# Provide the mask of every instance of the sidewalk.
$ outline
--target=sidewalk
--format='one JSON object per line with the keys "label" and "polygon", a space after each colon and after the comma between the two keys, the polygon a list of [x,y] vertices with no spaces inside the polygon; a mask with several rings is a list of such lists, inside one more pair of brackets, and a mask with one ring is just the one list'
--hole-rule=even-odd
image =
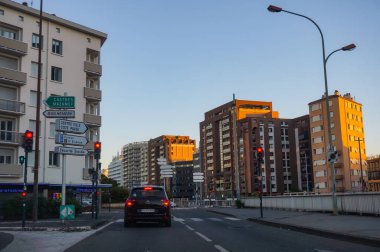
{"label": "sidewalk", "polygon": [[207,210],[208,211],[220,214],[248,220],[259,223],[302,232],[315,234],[321,236],[361,243],[373,246],[380,247],[380,217],[371,216],[347,215],[341,215],[335,216],[330,213],[304,212],[267,209],[263,208],[263,218],[260,218],[260,208],[240,208],[228,207],[224,208],[220,207],[214,207]]}
{"label": "sidewalk", "polygon": [[63,221],[58,218],[54,219],[44,219],[34,222],[28,219],[25,223],[25,228],[23,229],[21,220],[17,221],[0,221],[0,231],[57,231],[84,231],[93,229],[97,229],[98,227],[102,226],[114,219],[115,210],[110,212],[104,210],[100,212],[97,219],[92,219],[92,213],[83,213],[77,216],[76,216],[74,220],[67,220]]}

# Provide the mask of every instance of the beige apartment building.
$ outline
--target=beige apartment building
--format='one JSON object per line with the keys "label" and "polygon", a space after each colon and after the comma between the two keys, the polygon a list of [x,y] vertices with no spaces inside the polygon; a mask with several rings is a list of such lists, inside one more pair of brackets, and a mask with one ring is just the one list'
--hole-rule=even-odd
{"label": "beige apartment building", "polygon": [[[30,130],[35,132],[36,128],[37,83],[38,71],[38,48],[42,46],[42,58],[41,99],[45,100],[50,96],[75,96],[75,116],[72,120],[84,122],[89,128],[85,135],[90,141],[84,148],[89,150],[89,156],[66,156],[66,180],[69,191],[86,191],[91,183],[87,169],[95,166],[92,153],[94,141],[100,140],[100,128],[102,124],[100,109],[100,104],[102,97],[100,78],[102,74],[102,67],[100,63],[100,50],[107,37],[105,33],[72,22],[47,13],[43,13],[42,30],[42,41],[39,41],[39,10],[9,0],[0,0],[0,189],[6,192],[17,192],[18,188],[22,185],[24,173],[23,168],[18,161],[20,156],[24,155],[24,151],[20,146],[20,133]],[[41,114],[49,108],[41,102],[40,146],[39,187],[47,195],[52,190],[60,190],[59,186],[62,181],[62,159],[60,155],[54,152],[55,142],[55,119],[46,118]],[[29,156],[27,181],[30,186],[33,182],[34,151]]]}
{"label": "beige apartment building", "polygon": [[[336,192],[345,192],[368,191],[368,185],[366,153],[362,108],[362,104],[358,103],[354,99],[349,93],[342,95],[337,91],[333,95],[329,96],[329,108],[331,123],[332,143],[339,156],[338,160],[334,165],[336,172]],[[328,128],[326,106],[326,100],[323,98],[309,103],[309,109],[311,136],[311,142],[313,155],[314,186],[316,192],[325,193],[332,191],[331,172],[330,165],[327,159],[328,149]]]}

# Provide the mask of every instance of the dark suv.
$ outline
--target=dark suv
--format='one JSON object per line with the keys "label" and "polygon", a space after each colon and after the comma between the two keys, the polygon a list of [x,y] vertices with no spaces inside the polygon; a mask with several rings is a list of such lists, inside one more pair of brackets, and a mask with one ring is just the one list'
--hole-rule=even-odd
{"label": "dark suv", "polygon": [[171,226],[171,209],[170,202],[163,187],[159,186],[155,186],[141,186],[132,188],[131,192],[128,198],[125,203],[125,207],[124,226],[127,227],[132,225],[136,222],[159,222],[165,224],[165,226]]}

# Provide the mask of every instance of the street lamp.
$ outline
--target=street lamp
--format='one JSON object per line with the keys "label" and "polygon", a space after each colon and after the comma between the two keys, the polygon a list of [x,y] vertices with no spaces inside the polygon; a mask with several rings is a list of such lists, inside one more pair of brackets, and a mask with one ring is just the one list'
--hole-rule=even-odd
{"label": "street lamp", "polygon": [[[331,52],[326,58],[325,54],[325,50],[324,39],[323,34],[320,28],[315,21],[308,17],[300,14],[288,11],[276,6],[271,5],[267,8],[268,11],[277,13],[280,12],[284,12],[304,18],[312,22],[317,28],[321,36],[322,43],[323,63],[324,74],[326,105],[326,109],[328,128],[328,140],[329,152],[334,151],[332,144],[331,124],[329,104],[328,86],[327,81],[327,76],[326,67],[327,61],[331,55],[338,51],[348,51],[352,50],[356,47],[355,44],[351,44]],[[333,214],[337,216],[337,206],[336,189],[335,172],[334,163],[332,162],[330,163],[332,186],[332,192],[333,210]]]}

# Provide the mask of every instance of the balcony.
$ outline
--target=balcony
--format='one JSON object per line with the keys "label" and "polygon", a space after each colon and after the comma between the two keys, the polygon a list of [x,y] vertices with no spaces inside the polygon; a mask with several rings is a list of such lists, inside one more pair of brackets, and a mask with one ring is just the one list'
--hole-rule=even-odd
{"label": "balcony", "polygon": [[26,73],[25,73],[18,71],[0,67],[0,81],[5,82],[3,83],[11,84],[15,86],[22,86],[26,84],[26,80],[27,76]]}
{"label": "balcony", "polygon": [[84,71],[91,74],[99,76],[103,75],[102,74],[102,66],[98,64],[86,61],[84,61]]}
{"label": "balcony", "polygon": [[22,165],[14,164],[0,164],[0,177],[21,177],[23,174],[23,169]]}
{"label": "balcony", "polygon": [[5,53],[10,54],[17,56],[23,56],[27,54],[27,48],[28,48],[26,43],[17,40],[11,39],[9,39],[5,37],[0,36],[0,51]]}
{"label": "balcony", "polygon": [[337,174],[335,178],[337,179],[335,180],[343,180],[344,179],[344,175],[340,174]]}
{"label": "balcony", "polygon": [[21,142],[21,137],[19,132],[7,131],[0,131],[0,144],[4,145],[15,146],[19,146]]}
{"label": "balcony", "polygon": [[101,125],[101,116],[89,114],[84,114],[84,117],[83,122],[88,125],[92,126],[96,126],[100,127]]}
{"label": "balcony", "polygon": [[84,87],[84,98],[85,98],[91,101],[101,101],[102,95],[102,91],[100,90],[95,89],[91,88]]}
{"label": "balcony", "polygon": [[12,115],[24,115],[25,113],[25,103],[16,101],[1,99],[0,100],[0,113],[2,113]]}

